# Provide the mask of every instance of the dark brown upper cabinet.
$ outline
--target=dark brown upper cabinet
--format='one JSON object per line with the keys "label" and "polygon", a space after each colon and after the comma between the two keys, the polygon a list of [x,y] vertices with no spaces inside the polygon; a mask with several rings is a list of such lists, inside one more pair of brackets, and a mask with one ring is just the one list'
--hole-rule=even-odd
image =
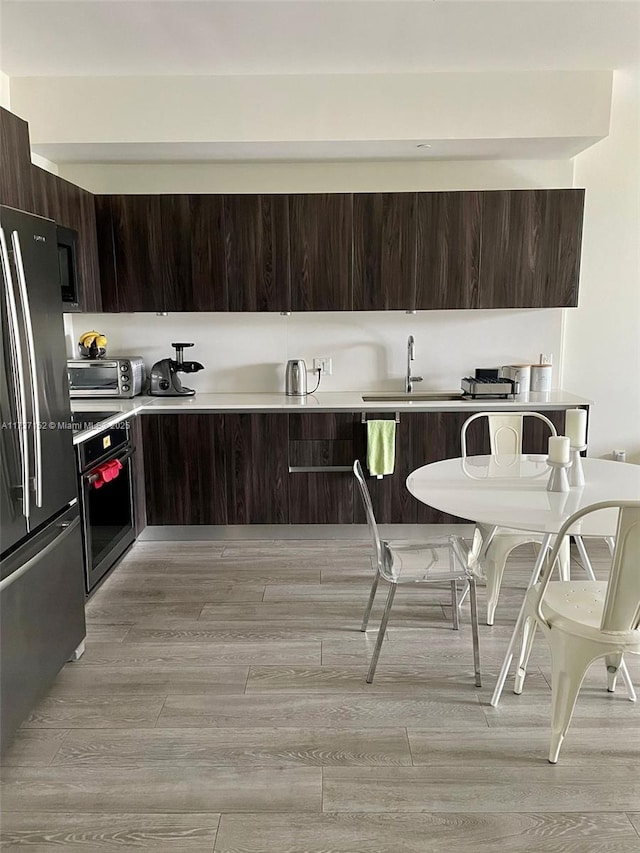
{"label": "dark brown upper cabinet", "polygon": [[96,197],[96,209],[104,310],[135,311],[273,311],[424,310],[563,307],[577,304],[584,191],[570,189],[409,193],[258,195],[176,195]]}
{"label": "dark brown upper cabinet", "polygon": [[532,190],[492,191],[483,193],[482,236],[480,267],[479,308],[521,308],[566,307],[577,305],[584,198],[584,191],[576,189]]}
{"label": "dark brown upper cabinet", "polygon": [[351,194],[299,194],[288,196],[291,282],[291,310],[296,311],[330,311],[351,310],[353,306],[352,293],[352,241],[353,211]]}
{"label": "dark brown upper cabinet", "polygon": [[415,303],[416,267],[416,193],[356,193],[353,197],[353,310],[411,310]]}
{"label": "dark brown upper cabinet", "polygon": [[483,192],[465,192],[434,192],[417,194],[417,237],[416,244],[417,264],[415,302],[409,307],[422,310],[479,308],[479,280]]}
{"label": "dark brown upper cabinet", "polygon": [[57,224],[78,232],[77,251],[78,305],[76,311],[87,312],[99,312],[102,308],[94,199],[91,193],[41,168],[32,166],[32,174],[35,208],[38,214],[55,220]]}
{"label": "dark brown upper cabinet", "polygon": [[226,272],[229,311],[286,311],[290,309],[288,200],[286,195],[225,195],[224,200],[224,233]]}
{"label": "dark brown upper cabinet", "polygon": [[229,311],[229,294],[226,270],[226,254],[224,197],[220,195],[189,195],[190,224],[191,286],[193,301],[191,311]]}
{"label": "dark brown upper cabinet", "polygon": [[32,180],[32,167],[28,124],[4,108],[0,108],[0,204],[29,212],[36,212]]}
{"label": "dark brown upper cabinet", "polygon": [[77,254],[77,270],[79,289],[79,311],[100,311],[101,304],[95,216],[93,194],[31,163],[29,132],[27,123],[7,110],[0,107],[0,203],[52,219],[58,224],[74,230],[78,233]]}
{"label": "dark brown upper cabinet", "polygon": [[196,310],[193,306],[191,266],[191,239],[189,209],[189,197],[185,195],[118,195],[98,198],[98,213],[99,245],[104,309],[108,311],[132,312],[137,311],[181,311]]}

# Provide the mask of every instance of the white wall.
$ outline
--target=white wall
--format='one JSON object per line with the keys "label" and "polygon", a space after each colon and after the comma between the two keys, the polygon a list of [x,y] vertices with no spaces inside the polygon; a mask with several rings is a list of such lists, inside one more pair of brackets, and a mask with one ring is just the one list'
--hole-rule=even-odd
{"label": "white wall", "polygon": [[10,77],[0,70],[0,106],[9,109],[11,108],[10,89]]}
{"label": "white wall", "polygon": [[449,72],[418,74],[377,74],[216,76],[206,77],[51,77],[15,78],[11,85],[14,105],[30,122],[33,143],[220,142],[279,142],[367,140],[454,140],[473,139],[586,137],[603,138],[608,128],[611,85],[610,71],[547,71]]}
{"label": "white wall", "polygon": [[590,396],[597,402],[592,415],[590,456],[608,456],[614,448],[626,449],[628,461],[640,461],[640,69],[615,72],[610,135],[607,139],[575,158],[575,185],[586,187],[586,199],[579,307],[567,313],[565,352],[565,386],[573,392]]}
{"label": "white wall", "polygon": [[[187,385],[201,391],[253,391],[276,392],[284,390],[284,365],[289,358],[304,358],[310,370],[314,357],[327,356],[333,359],[333,374],[323,379],[320,391],[402,390],[406,364],[406,336],[413,334],[416,341],[415,374],[424,376],[423,388],[460,389],[460,379],[478,367],[491,367],[505,364],[537,362],[540,352],[553,353],[558,358],[561,346],[563,311],[559,309],[509,311],[454,311],[420,312],[414,316],[401,312],[346,312],[281,315],[277,314],[206,313],[174,314],[164,317],[148,314],[67,315],[68,355],[77,357],[76,343],[81,332],[95,329],[107,335],[109,355],[142,355],[148,370],[157,359],[173,356],[172,341],[191,341],[196,344],[185,357],[203,362],[207,370],[188,377]],[[560,368],[556,360],[554,387],[561,383]]]}
{"label": "white wall", "polygon": [[179,163],[149,164],[61,163],[58,168],[61,176],[95,193],[214,193],[218,192],[239,193],[430,191],[464,189],[489,189],[571,187],[573,183],[573,168],[570,160],[455,160],[457,161],[399,162],[380,161],[271,163]]}

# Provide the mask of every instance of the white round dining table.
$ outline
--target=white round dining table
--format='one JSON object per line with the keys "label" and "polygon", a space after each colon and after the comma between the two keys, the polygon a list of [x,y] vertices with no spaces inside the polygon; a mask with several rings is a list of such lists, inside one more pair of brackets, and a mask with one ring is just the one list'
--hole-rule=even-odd
{"label": "white round dining table", "polygon": [[[428,464],[412,472],[406,480],[407,489],[416,499],[443,512],[487,525],[527,531],[542,534],[542,544],[528,586],[535,584],[540,577],[545,555],[555,536],[569,516],[586,506],[600,502],[622,500],[640,500],[640,465],[597,459],[582,459],[585,486],[571,488],[566,492],[552,492],[547,490],[550,472],[546,455],[480,456],[448,459]],[[605,509],[593,513],[577,522],[569,531],[577,539],[584,561],[589,562],[582,543],[582,537],[596,537],[609,538],[615,536],[617,513],[616,509]],[[516,642],[522,626],[524,610],[523,604],[511,637],[491,700],[493,707],[498,704],[511,663]],[[636,695],[623,660],[621,670],[632,700]]]}
{"label": "white round dining table", "polygon": [[[548,492],[547,487],[550,471],[544,455],[522,455],[514,456],[478,456],[443,460],[426,465],[412,472],[406,480],[407,489],[418,500],[441,511],[480,523],[552,535],[557,534],[566,519],[581,508],[601,501],[622,500],[640,500],[640,465],[597,459],[583,458],[585,486],[570,488],[568,492]],[[603,510],[587,517],[569,531],[574,535],[606,537],[615,535],[616,510]]]}

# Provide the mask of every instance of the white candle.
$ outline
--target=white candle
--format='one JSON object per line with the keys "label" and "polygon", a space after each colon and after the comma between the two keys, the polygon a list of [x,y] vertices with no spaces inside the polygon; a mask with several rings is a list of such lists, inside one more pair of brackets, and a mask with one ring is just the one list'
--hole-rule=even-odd
{"label": "white candle", "polygon": [[561,436],[550,436],[548,442],[548,462],[565,463],[569,463],[570,459],[570,441],[569,437]]}
{"label": "white candle", "polygon": [[572,447],[582,447],[586,445],[587,412],[583,409],[570,409],[566,411],[565,430],[566,435],[570,438],[570,443]]}

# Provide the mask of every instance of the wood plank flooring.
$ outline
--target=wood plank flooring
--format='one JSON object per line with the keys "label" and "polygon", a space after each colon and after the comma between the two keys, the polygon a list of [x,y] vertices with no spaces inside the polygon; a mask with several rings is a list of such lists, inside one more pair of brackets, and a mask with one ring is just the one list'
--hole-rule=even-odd
{"label": "wood plank flooring", "polygon": [[[604,665],[594,665],[585,682],[558,766],[548,765],[550,659],[543,638],[537,639],[523,695],[513,695],[510,680],[497,710],[489,706],[490,695],[533,562],[529,545],[516,552],[508,567],[494,627],[480,626],[484,687],[474,688],[468,603],[459,633],[450,629],[449,589],[399,590],[373,685],[364,682],[385,594],[381,590],[367,635],[358,630],[371,579],[366,541],[235,541],[228,543],[137,543],[87,606],[88,635],[85,656],[65,666],[51,690],[24,723],[3,763],[0,849],[10,851],[102,853],[142,849],[160,853],[490,853],[639,853],[640,837],[640,707],[629,702],[623,685],[612,695],[605,691]],[[596,543],[590,548],[598,571],[605,572],[607,550]],[[628,660],[636,686],[640,689],[640,659]]]}

